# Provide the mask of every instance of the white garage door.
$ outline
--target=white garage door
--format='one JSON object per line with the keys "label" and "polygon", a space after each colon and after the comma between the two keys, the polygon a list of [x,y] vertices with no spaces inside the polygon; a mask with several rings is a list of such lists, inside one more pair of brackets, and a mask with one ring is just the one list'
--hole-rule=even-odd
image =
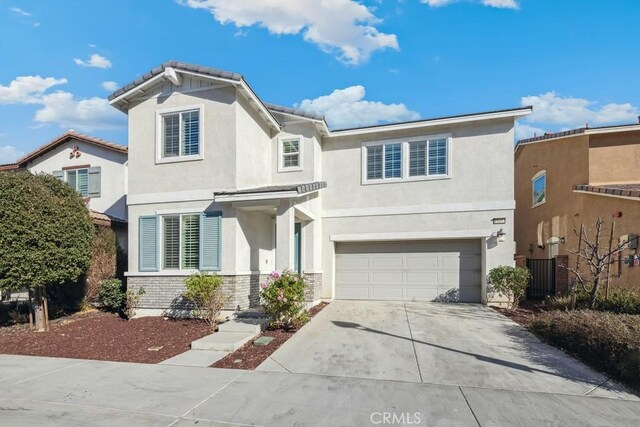
{"label": "white garage door", "polygon": [[406,300],[417,300],[430,301],[434,300],[470,302],[481,302],[481,257],[479,240],[454,240],[456,241],[339,243],[336,248],[336,299]]}

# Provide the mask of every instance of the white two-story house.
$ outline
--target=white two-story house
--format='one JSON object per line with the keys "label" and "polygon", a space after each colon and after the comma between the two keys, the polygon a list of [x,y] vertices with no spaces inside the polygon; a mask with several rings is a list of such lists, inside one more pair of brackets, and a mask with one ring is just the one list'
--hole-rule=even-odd
{"label": "white two-story house", "polygon": [[264,103],[239,74],[169,60],[111,95],[110,104],[129,115],[129,168],[128,185],[129,257],[128,286],[132,289],[145,287],[142,309],[159,311],[180,307],[184,278],[195,271],[211,271],[223,276],[228,309],[253,307],[259,303],[259,284],[270,271],[295,270],[303,274],[308,282],[307,300],[312,303],[324,299],[431,300],[455,300],[465,302],[487,302],[486,275],[493,266],[513,264],[514,171],[512,158],[515,119],[530,113],[530,107],[354,129],[330,130],[322,116]]}
{"label": "white two-story house", "polygon": [[88,135],[70,130],[22,157],[12,164],[0,165],[0,170],[27,170],[33,174],[44,173],[52,175],[66,182],[74,188],[84,197],[92,219],[96,225],[112,227],[116,234],[118,243],[123,250],[127,251],[127,208],[126,204],[127,156],[127,147]]}

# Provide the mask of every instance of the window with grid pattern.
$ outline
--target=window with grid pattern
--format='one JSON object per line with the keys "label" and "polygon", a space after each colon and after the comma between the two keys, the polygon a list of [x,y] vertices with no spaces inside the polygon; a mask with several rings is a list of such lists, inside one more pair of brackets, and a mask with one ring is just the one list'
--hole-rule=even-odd
{"label": "window with grid pattern", "polygon": [[447,140],[443,138],[441,139],[428,140],[428,175],[447,175]]}
{"label": "window with grid pattern", "polygon": [[162,145],[161,150],[163,158],[200,155],[200,114],[199,110],[170,114],[166,114],[162,115]]}
{"label": "window with grid pattern", "polygon": [[296,168],[300,167],[300,139],[286,139],[282,141],[282,168]]}
{"label": "window with grid pattern", "polygon": [[384,145],[384,152],[385,156],[384,167],[384,178],[402,178],[402,146],[401,142],[396,144],[388,144]]}

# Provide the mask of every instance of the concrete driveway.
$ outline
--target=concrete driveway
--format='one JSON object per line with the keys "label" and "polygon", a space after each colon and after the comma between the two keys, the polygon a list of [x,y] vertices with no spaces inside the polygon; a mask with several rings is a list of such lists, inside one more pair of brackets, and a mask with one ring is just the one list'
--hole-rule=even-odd
{"label": "concrete driveway", "polygon": [[557,349],[541,342],[519,325],[489,308],[480,305],[458,304],[373,302],[369,301],[334,301],[260,366],[259,370],[346,377],[388,380],[492,389],[526,391],[632,399],[638,399],[603,376]]}

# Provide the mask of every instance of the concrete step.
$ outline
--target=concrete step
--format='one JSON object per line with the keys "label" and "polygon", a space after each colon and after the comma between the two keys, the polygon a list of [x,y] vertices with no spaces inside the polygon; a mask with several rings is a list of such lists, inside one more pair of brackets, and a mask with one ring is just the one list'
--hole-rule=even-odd
{"label": "concrete step", "polygon": [[191,343],[191,350],[207,350],[232,352],[238,349],[257,335],[257,333],[237,332],[218,332],[199,339]]}
{"label": "concrete step", "polygon": [[262,308],[260,307],[256,307],[252,308],[249,308],[235,313],[234,315],[236,319],[257,318],[264,318],[266,317]]}
{"label": "concrete step", "polygon": [[208,367],[228,354],[228,352],[220,351],[192,350],[193,349],[161,362],[159,364],[179,366],[204,367]]}
{"label": "concrete step", "polygon": [[264,327],[267,322],[267,319],[259,318],[236,318],[238,319],[233,319],[219,325],[218,327],[219,332],[239,332],[252,333],[259,334]]}

